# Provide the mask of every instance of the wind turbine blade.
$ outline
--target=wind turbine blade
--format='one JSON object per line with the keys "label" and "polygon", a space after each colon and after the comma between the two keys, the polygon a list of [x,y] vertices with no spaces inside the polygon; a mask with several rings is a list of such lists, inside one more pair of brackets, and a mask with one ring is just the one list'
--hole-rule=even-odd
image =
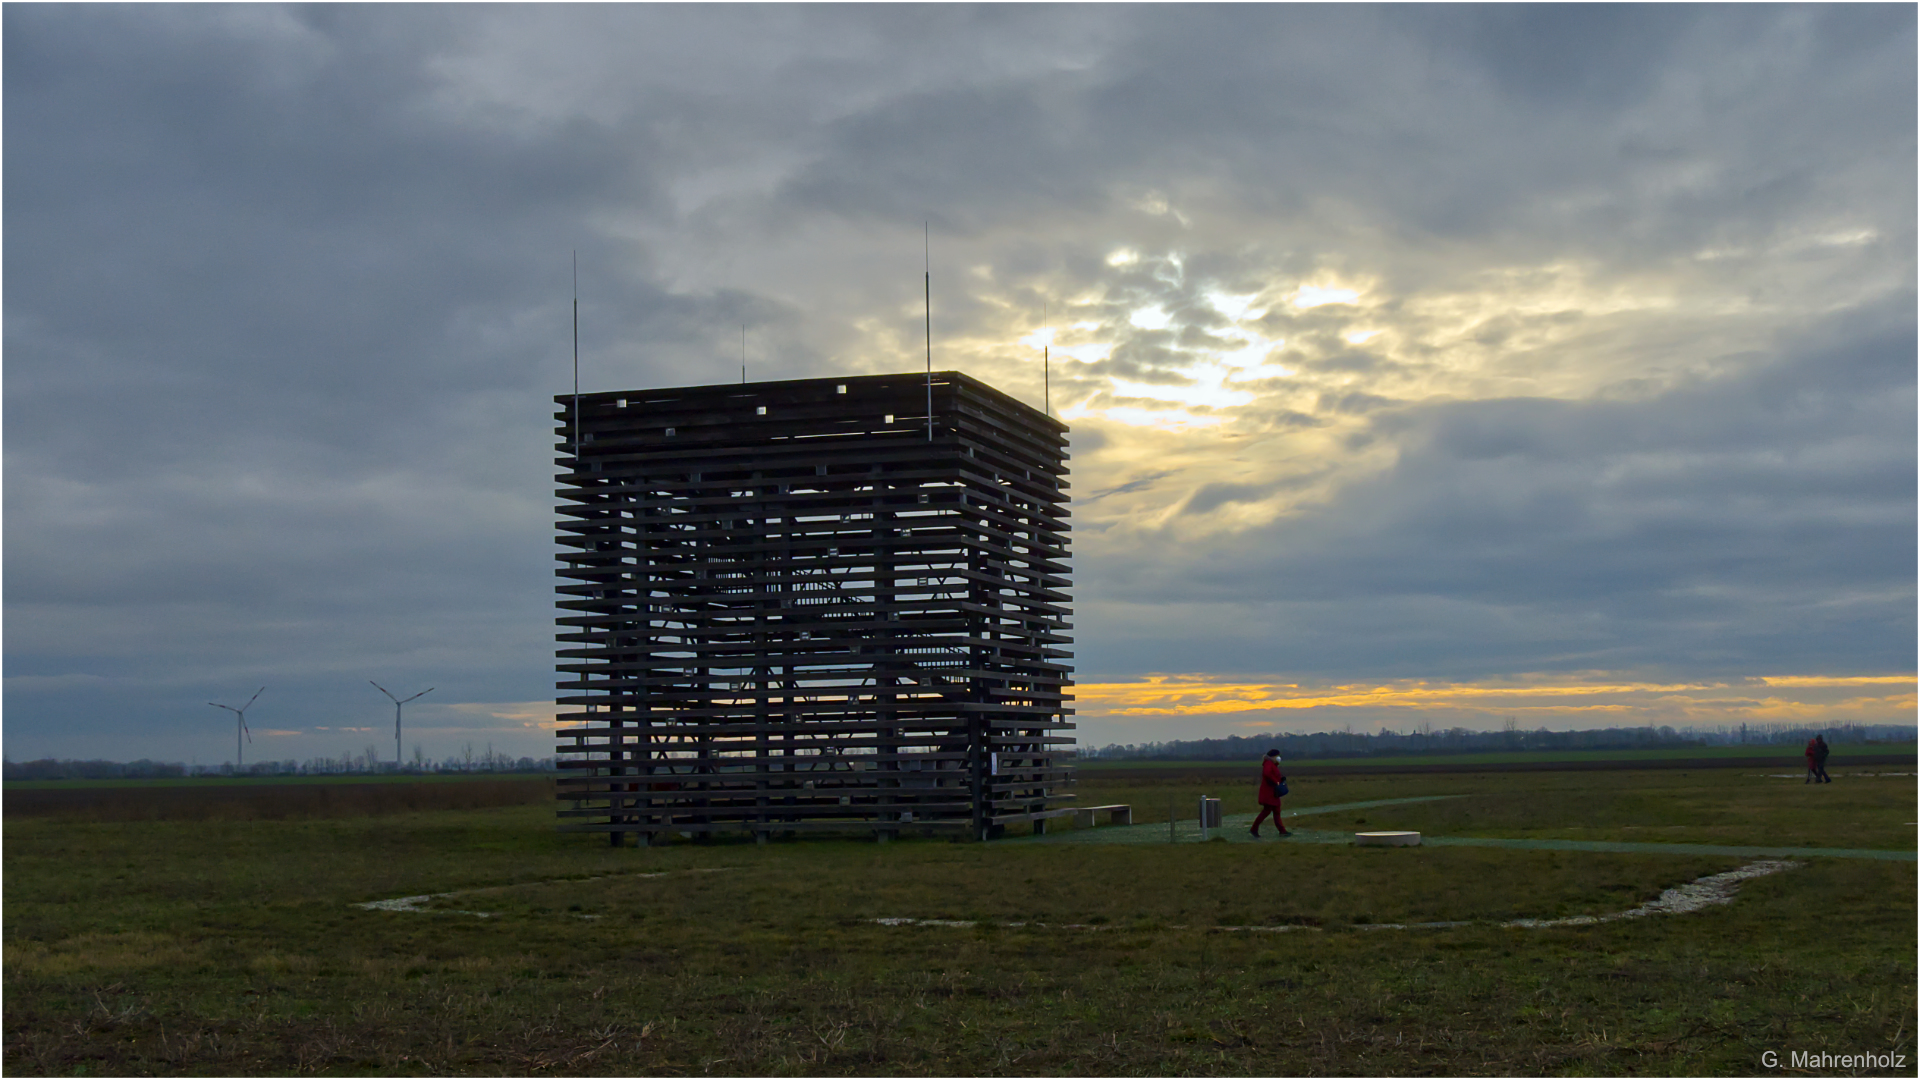
{"label": "wind turbine blade", "polygon": [[428,688],[402,701],[401,703],[409,702],[431,692],[433,688]]}
{"label": "wind turbine blade", "polygon": [[264,692],[264,685],[253,695],[242,709],[250,707],[260,694]]}
{"label": "wind turbine blade", "polygon": [[370,684],[375,685],[381,692],[392,700],[398,701],[393,694],[376,682],[369,680]]}

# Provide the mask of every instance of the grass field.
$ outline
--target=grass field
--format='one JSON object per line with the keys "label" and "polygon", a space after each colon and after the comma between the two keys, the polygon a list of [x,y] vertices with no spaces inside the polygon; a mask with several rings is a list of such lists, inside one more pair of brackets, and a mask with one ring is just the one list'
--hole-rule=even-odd
{"label": "grass field", "polygon": [[535,775],[485,775],[462,777],[429,777],[410,783],[380,777],[286,778],[246,781],[65,781],[8,783],[3,794],[6,817],[47,816],[86,821],[191,820],[267,820],[358,816],[430,810],[476,809],[512,805],[551,804],[552,778]]}
{"label": "grass field", "polygon": [[4,782],[5,791],[74,790],[124,787],[140,789],[219,788],[277,785],[409,784],[468,783],[478,781],[513,779],[551,779],[552,773],[481,773],[412,774],[406,773],[351,773],[248,777],[215,776],[148,778],[104,779],[10,780]]}
{"label": "grass field", "polygon": [[[714,843],[624,850],[554,830],[549,798],[517,805],[297,818],[121,821],[7,815],[4,856],[5,1071],[11,1075],[242,1074],[1496,1074],[1763,1075],[1762,1052],[1901,1053],[1914,1075],[1915,864],[1824,857],[1744,884],[1731,904],[1683,914],[1552,929],[1502,929],[1503,920],[1620,913],[1691,880],[1743,866],[1741,857],[1431,847],[1388,850],[1323,845],[873,842]],[[1296,785],[1290,808],[1447,793],[1461,798],[1299,818],[1317,828],[1415,828],[1432,834],[1914,849],[1915,789],[1911,778],[1844,775],[1821,787],[1741,769],[1338,777]],[[1178,780],[1107,784],[1089,772],[1081,800],[1190,809],[1201,790]],[[417,911],[366,910],[358,903],[438,893]],[[1251,810],[1251,784],[1220,791],[1231,814]],[[1412,931],[1372,927],[1440,920],[1473,925]],[[973,925],[878,925],[884,918],[949,920]]]}

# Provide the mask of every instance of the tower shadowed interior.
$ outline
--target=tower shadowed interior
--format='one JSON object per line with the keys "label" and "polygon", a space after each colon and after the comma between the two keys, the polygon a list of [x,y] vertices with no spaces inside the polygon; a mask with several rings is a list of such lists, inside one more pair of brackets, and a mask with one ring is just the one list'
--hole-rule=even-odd
{"label": "tower shadowed interior", "polygon": [[933,373],[930,427],[924,375],[871,376],[587,394],[558,396],[560,782],[562,827],[660,843],[671,834],[751,833],[759,839],[808,830],[859,830],[885,839],[909,830],[991,838],[1009,825],[1071,814],[1070,652],[1066,425],[962,373]]}

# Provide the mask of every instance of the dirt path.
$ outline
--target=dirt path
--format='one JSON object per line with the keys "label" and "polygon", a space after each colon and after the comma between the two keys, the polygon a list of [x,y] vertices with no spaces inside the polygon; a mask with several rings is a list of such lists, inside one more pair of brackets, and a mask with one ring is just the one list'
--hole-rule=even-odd
{"label": "dirt path", "polygon": [[[1826,857],[1916,862],[1916,850],[1695,844],[1676,842],[1627,842],[1568,840],[1544,838],[1525,839],[1425,836],[1421,842],[1428,846],[1470,846],[1537,850],[1645,854],[1712,855],[1751,858]],[[1283,839],[1270,834],[1258,841],[1247,832],[1255,814],[1225,815],[1220,829],[1209,830],[1209,838],[1233,843],[1300,844],[1352,844],[1353,832],[1292,827],[1292,822],[1301,817],[1377,807],[1471,797],[1467,795],[1442,795],[1311,806],[1284,812],[1293,836]],[[1126,826],[1106,826],[997,841],[1001,843],[1122,843],[1145,844],[1170,842],[1168,824],[1164,822]],[[1197,820],[1176,821],[1171,842],[1197,843],[1202,839]]]}

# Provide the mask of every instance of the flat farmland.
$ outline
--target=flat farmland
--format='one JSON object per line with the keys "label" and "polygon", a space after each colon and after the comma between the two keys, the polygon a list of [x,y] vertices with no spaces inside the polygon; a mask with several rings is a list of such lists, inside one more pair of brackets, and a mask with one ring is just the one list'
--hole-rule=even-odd
{"label": "flat farmland", "polygon": [[[1284,762],[1288,772],[1303,775],[1367,774],[1411,772],[1443,773],[1488,769],[1503,771],[1608,771],[1626,768],[1700,768],[1739,767],[1804,770],[1804,755],[1798,747],[1749,745],[1608,750],[1529,750],[1339,758],[1295,758]],[[1249,770],[1246,761],[1192,760],[1141,761],[1103,759],[1080,763],[1088,776],[1197,774],[1202,775],[1237,775]],[[1916,744],[1835,745],[1828,771],[1838,768],[1914,768],[1920,750]]]}
{"label": "flat farmland", "polygon": [[7,782],[4,791],[5,817],[51,817],[72,821],[204,820],[279,820],[315,817],[346,817],[414,811],[466,809],[550,803],[553,782],[548,777],[517,775],[407,777],[378,775],[363,777],[294,777],[259,779],[218,779]]}
{"label": "flat farmland", "polygon": [[[1904,1067],[1841,1071],[1913,1076],[1916,935],[1914,780],[1862,768],[1821,786],[1741,768],[1303,776],[1287,803],[1303,839],[1365,829],[1420,829],[1436,844],[1380,850],[1329,842],[1106,843],[1111,827],[986,844],[922,840],[719,841],[630,850],[554,831],[550,792],[532,782],[514,804],[189,816],[183,810],[115,820],[65,812],[5,816],[5,1070],[12,1075],[186,1074],[959,1075],[1764,1074],[1763,1053],[1902,1054]],[[1109,776],[1086,772],[1080,801],[1190,818],[1200,793],[1226,798],[1229,816],[1252,812],[1252,784],[1213,778]],[[1443,845],[1447,838],[1633,842],[1628,853]],[[1735,881],[1697,911],[1663,904],[1678,886]],[[1717,845],[1879,853],[1771,858],[1703,850]]]}

